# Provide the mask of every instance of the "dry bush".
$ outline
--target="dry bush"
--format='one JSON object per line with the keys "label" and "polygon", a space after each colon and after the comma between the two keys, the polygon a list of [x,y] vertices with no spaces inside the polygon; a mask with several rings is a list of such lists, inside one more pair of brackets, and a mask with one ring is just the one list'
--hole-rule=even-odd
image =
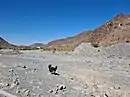
{"label": "dry bush", "polygon": [[100,45],[96,43],[92,43],[91,45],[96,48],[100,47],[98,46]]}

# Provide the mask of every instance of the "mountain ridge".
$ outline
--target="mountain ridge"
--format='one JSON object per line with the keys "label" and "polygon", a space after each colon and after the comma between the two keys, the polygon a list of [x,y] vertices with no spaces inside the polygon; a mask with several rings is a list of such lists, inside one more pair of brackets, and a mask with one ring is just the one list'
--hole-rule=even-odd
{"label": "mountain ridge", "polygon": [[74,48],[78,46],[79,45],[84,42],[88,43],[97,44],[101,45],[106,46],[118,43],[130,42],[130,15],[122,14],[118,14],[118,15],[109,21],[100,26],[93,30],[87,31],[86,31],[83,33],[81,33],[72,37],[62,39],[54,40],[48,43],[49,46],[57,47],[62,45],[73,46]]}

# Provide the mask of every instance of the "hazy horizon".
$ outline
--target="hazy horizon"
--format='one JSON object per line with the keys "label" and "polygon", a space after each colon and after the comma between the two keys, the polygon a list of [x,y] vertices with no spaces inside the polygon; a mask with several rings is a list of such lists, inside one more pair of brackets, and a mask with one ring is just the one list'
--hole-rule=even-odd
{"label": "hazy horizon", "polygon": [[0,19],[0,30],[1,34],[0,35],[9,42],[18,45],[29,45],[35,43],[46,43],[53,40],[68,37],[70,37],[80,33],[83,31],[94,29],[100,26],[114,17],[118,14],[122,13],[126,14],[130,13],[130,9],[129,11],[130,5],[130,1],[126,0],[108,0],[110,1],[100,0],[96,1],[92,0],[55,0],[55,3],[54,0],[3,0],[1,1],[0,2],[0,14],[1,12]]}

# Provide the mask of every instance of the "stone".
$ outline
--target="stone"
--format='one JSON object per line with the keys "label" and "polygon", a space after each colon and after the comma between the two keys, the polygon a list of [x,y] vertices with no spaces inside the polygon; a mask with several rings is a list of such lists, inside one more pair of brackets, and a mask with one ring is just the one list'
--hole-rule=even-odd
{"label": "stone", "polygon": [[22,67],[25,69],[28,67],[24,66]]}
{"label": "stone", "polygon": [[6,85],[7,87],[11,85],[9,84],[8,82]]}
{"label": "stone", "polygon": [[105,92],[104,97],[109,97],[108,94],[107,95]]}
{"label": "stone", "polygon": [[53,90],[49,90],[49,93],[53,93]]}
{"label": "stone", "polygon": [[16,91],[17,95],[18,94],[22,92],[19,90]]}

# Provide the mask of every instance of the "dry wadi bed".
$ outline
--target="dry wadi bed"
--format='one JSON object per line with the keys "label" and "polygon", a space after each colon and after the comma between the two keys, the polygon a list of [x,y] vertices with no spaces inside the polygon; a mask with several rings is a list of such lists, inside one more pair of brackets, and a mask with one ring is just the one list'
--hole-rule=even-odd
{"label": "dry wadi bed", "polygon": [[[79,54],[75,54],[63,52],[56,52],[54,55],[52,52],[30,51],[21,51],[22,53],[17,52],[13,53],[8,52],[9,51],[2,51],[1,55],[0,56],[0,89],[0,97],[130,97],[130,58],[129,56],[125,57],[120,56],[120,57],[115,56],[103,57],[99,54],[98,56],[84,56]],[[48,68],[47,68],[49,64],[51,64],[58,67],[57,72],[61,75],[53,75],[49,73]]]}

